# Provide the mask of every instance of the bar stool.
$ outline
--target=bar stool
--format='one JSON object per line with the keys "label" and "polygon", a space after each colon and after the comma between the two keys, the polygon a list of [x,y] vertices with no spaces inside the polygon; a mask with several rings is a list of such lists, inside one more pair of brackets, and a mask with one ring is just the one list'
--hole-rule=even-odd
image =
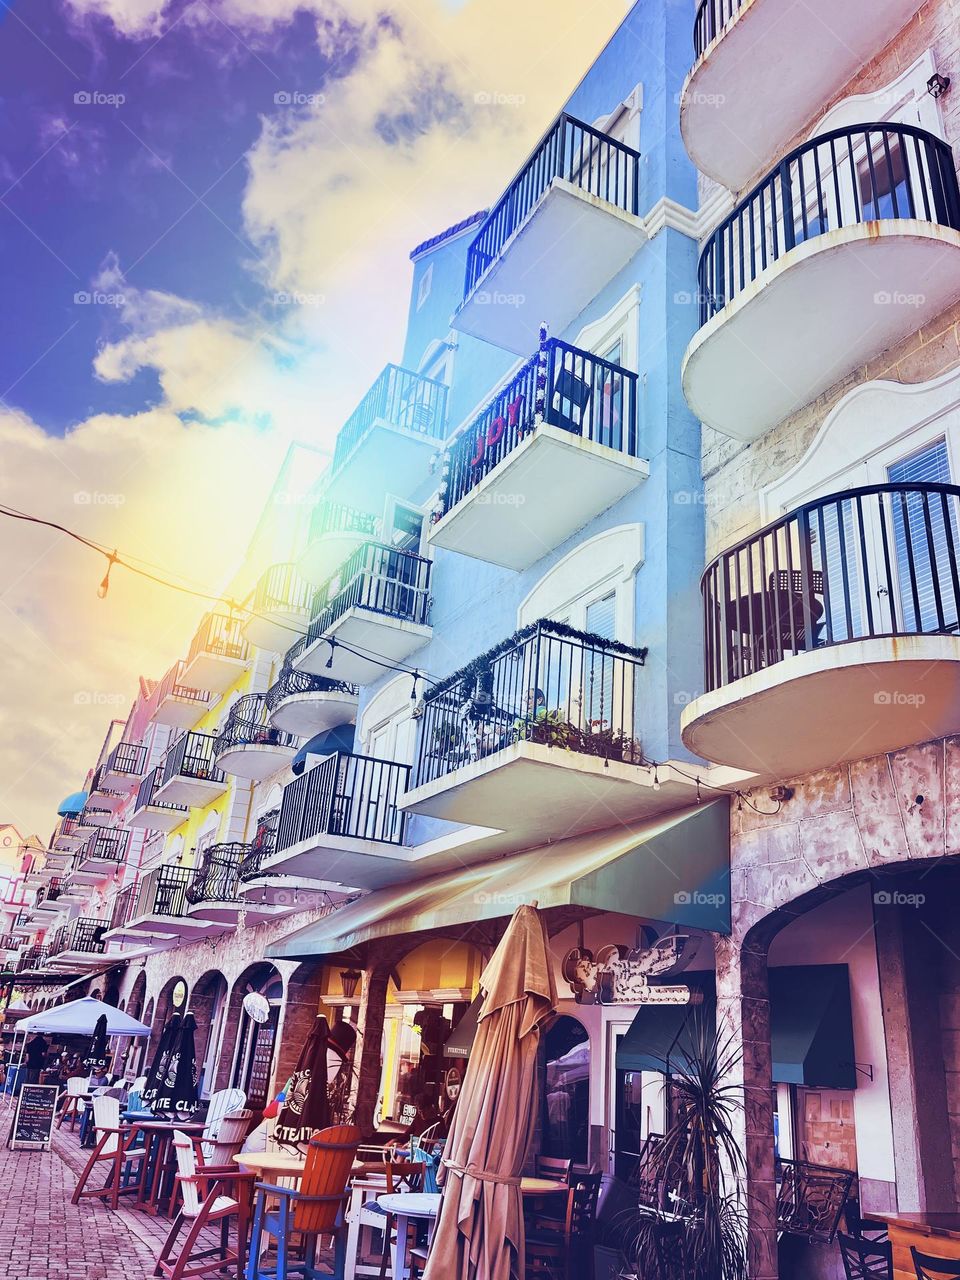
{"label": "bar stool", "polygon": [[840,1249],[846,1280],[892,1280],[892,1245],[887,1241],[880,1241],[838,1233],[837,1239]]}
{"label": "bar stool", "polygon": [[915,1246],[911,1246],[911,1255],[915,1268],[917,1280],[947,1280],[951,1278],[960,1277],[960,1259],[947,1259],[918,1252]]}
{"label": "bar stool", "polygon": [[71,1131],[75,1128],[77,1120],[82,1118],[83,1110],[82,1102],[87,1091],[88,1080],[83,1077],[70,1077],[67,1081],[65,1093],[57,1125],[58,1130],[62,1125],[65,1119],[69,1116],[71,1121]]}

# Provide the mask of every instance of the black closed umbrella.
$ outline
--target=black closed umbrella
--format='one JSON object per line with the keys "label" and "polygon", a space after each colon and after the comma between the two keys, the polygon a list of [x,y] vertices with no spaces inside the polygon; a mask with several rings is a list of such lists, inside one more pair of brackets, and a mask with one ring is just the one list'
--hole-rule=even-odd
{"label": "black closed umbrella", "polygon": [[195,1049],[196,1018],[189,1012],[183,1016],[178,1033],[161,1079],[154,1109],[165,1113],[172,1113],[181,1118],[192,1115],[198,1105],[197,1081],[198,1077]]}
{"label": "black closed umbrella", "polygon": [[181,1015],[176,1012],[168,1021],[162,1032],[147,1074],[147,1079],[141,1094],[141,1098],[144,1104],[152,1108],[159,1094],[162,1079],[165,1077],[167,1065],[180,1029]]}
{"label": "black closed umbrella", "polygon": [[105,1069],[109,1055],[107,1036],[107,1014],[101,1014],[96,1023],[93,1036],[84,1059],[84,1065],[91,1070],[97,1067]]}
{"label": "black closed umbrella", "polygon": [[330,1111],[327,1094],[327,1058],[329,1031],[326,1017],[318,1015],[301,1052],[297,1067],[286,1090],[286,1096],[278,1115],[274,1133],[275,1140],[281,1144],[294,1146],[308,1142],[314,1131],[326,1128],[330,1122]]}

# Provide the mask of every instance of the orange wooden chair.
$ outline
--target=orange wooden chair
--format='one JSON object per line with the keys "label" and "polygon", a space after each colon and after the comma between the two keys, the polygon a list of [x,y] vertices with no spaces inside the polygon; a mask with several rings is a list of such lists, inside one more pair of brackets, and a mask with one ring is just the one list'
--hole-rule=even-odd
{"label": "orange wooden chair", "polygon": [[[137,1132],[136,1127],[125,1128],[121,1126],[119,1100],[108,1096],[98,1096],[93,1099],[94,1124],[97,1137],[96,1145],[80,1175],[71,1199],[77,1205],[82,1197],[93,1197],[108,1200],[112,1209],[118,1209],[120,1194],[139,1193],[144,1173],[145,1146],[136,1142]],[[101,1187],[87,1188],[86,1183],[97,1167],[103,1163],[109,1163],[108,1174],[105,1182]],[[131,1169],[135,1164],[136,1172]]]}
{"label": "orange wooden chair", "polygon": [[[306,1280],[343,1280],[346,1256],[344,1224],[344,1210],[347,1200],[347,1188],[360,1140],[360,1130],[354,1125],[338,1125],[319,1131],[310,1139],[304,1171],[297,1189],[261,1182],[256,1183],[257,1197],[246,1274],[247,1280],[287,1280],[290,1275],[301,1275]],[[335,1238],[334,1272],[319,1270],[315,1261],[319,1237],[332,1234]],[[268,1269],[262,1265],[260,1257],[264,1233],[276,1239],[277,1255],[276,1266]],[[303,1259],[292,1260],[290,1255],[292,1235],[299,1235],[302,1242]],[[277,1209],[270,1208],[268,1202],[276,1197]]]}

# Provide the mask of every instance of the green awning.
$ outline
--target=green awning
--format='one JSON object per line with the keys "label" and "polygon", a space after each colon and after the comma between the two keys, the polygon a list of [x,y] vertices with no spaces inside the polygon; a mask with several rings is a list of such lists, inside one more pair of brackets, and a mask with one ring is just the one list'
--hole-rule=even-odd
{"label": "green awning", "polygon": [[479,1016],[483,1001],[483,995],[479,993],[466,1011],[446,1042],[443,1049],[444,1056],[465,1058],[469,1057],[476,1034]]}
{"label": "green awning", "polygon": [[[773,1081],[815,1087],[853,1089],[857,1084],[848,970],[846,965],[778,966],[769,970]],[[677,1061],[690,1041],[687,1031],[692,1017],[706,1016],[712,1026],[716,1012],[713,974],[689,972],[680,980],[705,991],[704,1004],[698,1008],[678,1006],[640,1008],[617,1049],[616,1068],[631,1071],[664,1071],[666,1060]]]}

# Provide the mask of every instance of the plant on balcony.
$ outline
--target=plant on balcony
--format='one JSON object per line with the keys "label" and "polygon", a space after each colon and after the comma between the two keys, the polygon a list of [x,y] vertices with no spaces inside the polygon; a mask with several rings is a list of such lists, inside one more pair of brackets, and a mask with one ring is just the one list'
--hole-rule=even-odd
{"label": "plant on balcony", "polygon": [[457,721],[446,719],[434,724],[430,749],[430,754],[440,759],[447,760],[455,759],[462,750],[464,739],[464,731],[462,725]]}

